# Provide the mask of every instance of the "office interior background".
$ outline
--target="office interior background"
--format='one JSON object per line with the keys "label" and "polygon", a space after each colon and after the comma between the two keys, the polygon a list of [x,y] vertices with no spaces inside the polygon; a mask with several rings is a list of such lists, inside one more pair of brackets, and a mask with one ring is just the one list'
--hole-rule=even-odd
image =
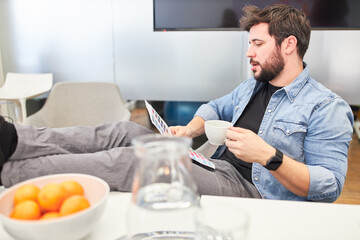
{"label": "office interior background", "polygon": [[[205,29],[201,27],[190,29],[167,29],[160,26],[154,30],[154,2],[164,3],[169,0],[42,0],[0,0],[0,86],[7,72],[26,73],[54,73],[54,83],[70,81],[83,82],[112,82],[117,84],[124,99],[128,101],[141,101],[145,99],[156,102],[182,102],[201,103],[227,94],[247,77],[251,75],[249,61],[246,57],[248,45],[248,33],[231,28],[227,29]],[[309,65],[312,77],[341,96],[354,107],[360,106],[360,43],[360,26],[345,28],[313,28],[309,49],[304,59]],[[360,23],[360,1],[356,0],[326,2],[350,3],[345,21],[349,23]],[[221,8],[234,7],[235,0],[198,0],[198,4],[223,4]],[[344,188],[354,203],[359,203],[360,192],[353,193],[352,185]],[[307,4],[310,6],[318,1],[308,0],[279,1],[302,6]],[[349,179],[351,183],[359,182],[358,168],[349,168],[353,173]],[[221,15],[213,15],[212,8],[206,8],[206,13],[214,16],[211,22],[221,22]],[[359,166],[358,161],[353,161],[352,166]],[[351,158],[357,160],[358,152]],[[46,94],[37,99],[46,99]],[[270,1],[257,1],[263,4]]]}

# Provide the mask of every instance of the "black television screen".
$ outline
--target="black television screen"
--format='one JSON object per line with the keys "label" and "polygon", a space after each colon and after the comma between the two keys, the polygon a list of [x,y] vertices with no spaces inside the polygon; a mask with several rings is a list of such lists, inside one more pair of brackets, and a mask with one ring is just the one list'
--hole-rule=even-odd
{"label": "black television screen", "polygon": [[239,30],[238,21],[242,13],[242,7],[246,5],[255,5],[262,8],[269,4],[280,3],[287,4],[302,10],[306,13],[310,20],[313,29],[360,29],[360,0],[154,0],[154,31],[189,30]]}

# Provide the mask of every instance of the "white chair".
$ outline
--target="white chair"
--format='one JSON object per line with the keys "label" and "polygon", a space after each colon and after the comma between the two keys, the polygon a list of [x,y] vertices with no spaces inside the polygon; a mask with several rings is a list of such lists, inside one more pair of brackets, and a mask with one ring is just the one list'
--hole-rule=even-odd
{"label": "white chair", "polygon": [[107,82],[57,82],[53,87],[43,107],[37,112],[25,119],[24,124],[27,124],[39,127],[56,127],[83,126],[94,126],[105,123],[120,121],[128,121],[130,118],[130,111],[125,107],[125,103],[116,84]]}
{"label": "white chair", "polygon": [[16,102],[21,109],[21,115],[18,119],[22,123],[27,116],[26,105],[26,100],[32,98],[39,96],[47,92],[51,89],[53,82],[53,77],[52,73],[36,74],[12,73],[7,73],[4,85],[0,89],[0,100],[12,101]]}

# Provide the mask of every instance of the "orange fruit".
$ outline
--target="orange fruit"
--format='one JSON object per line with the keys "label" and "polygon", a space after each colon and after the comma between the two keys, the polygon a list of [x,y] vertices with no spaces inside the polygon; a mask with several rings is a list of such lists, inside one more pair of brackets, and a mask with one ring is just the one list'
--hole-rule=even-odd
{"label": "orange fruit", "polygon": [[60,185],[65,188],[68,193],[68,196],[77,195],[84,195],[84,190],[81,184],[76,181],[70,180],[69,180],[62,182]]}
{"label": "orange fruit", "polygon": [[37,202],[30,200],[24,200],[16,205],[13,210],[10,216],[12,218],[24,220],[35,220],[40,218],[41,214],[40,208]]}
{"label": "orange fruit", "polygon": [[57,211],[59,210],[61,205],[68,195],[66,189],[59,184],[54,183],[50,183],[41,188],[41,189],[38,196],[38,201],[42,210],[47,211]]}
{"label": "orange fruit", "polygon": [[38,195],[40,191],[40,188],[35,185],[31,184],[27,184],[20,187],[15,191],[14,200],[14,205],[16,205],[21,202],[26,200],[30,200],[37,201]]}
{"label": "orange fruit", "polygon": [[89,201],[83,196],[79,195],[74,195],[72,196],[67,198],[63,203],[60,208],[60,212],[59,210],[61,216],[68,215],[85,209],[91,206],[90,205]]}
{"label": "orange fruit", "polygon": [[40,220],[51,219],[60,217],[60,216],[59,212],[48,212],[44,214],[40,217]]}

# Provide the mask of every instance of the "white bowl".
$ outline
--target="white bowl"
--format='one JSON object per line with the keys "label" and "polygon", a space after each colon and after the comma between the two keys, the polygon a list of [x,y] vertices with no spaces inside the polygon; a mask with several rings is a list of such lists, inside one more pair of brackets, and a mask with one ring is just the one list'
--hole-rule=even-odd
{"label": "white bowl", "polygon": [[[0,216],[4,229],[13,237],[17,239],[36,240],[56,240],[81,239],[90,233],[98,222],[103,214],[110,189],[107,183],[101,179],[93,176],[82,174],[57,174],[55,175],[49,175],[25,181],[15,185],[3,192],[0,196]],[[42,187],[48,183],[60,183],[66,180],[74,180],[79,182],[84,188],[85,196],[89,201],[91,206],[85,210],[66,216],[54,219],[34,221],[19,220],[11,218],[9,216],[13,208],[13,200],[16,189],[25,184],[34,184],[40,187]]]}

